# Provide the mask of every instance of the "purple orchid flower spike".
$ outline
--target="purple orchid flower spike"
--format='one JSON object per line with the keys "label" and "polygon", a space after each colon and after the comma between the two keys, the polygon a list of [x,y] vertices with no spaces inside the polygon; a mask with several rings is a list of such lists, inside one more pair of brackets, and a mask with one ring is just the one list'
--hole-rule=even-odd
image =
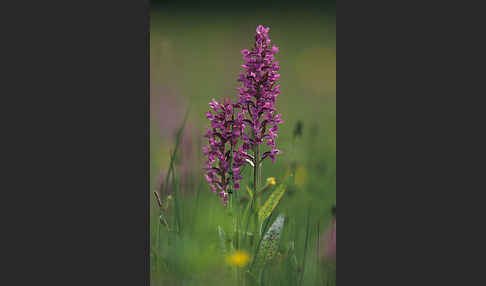
{"label": "purple orchid flower spike", "polygon": [[[280,93],[277,81],[280,77],[279,70],[279,64],[275,60],[274,56],[278,51],[278,47],[270,45],[271,41],[268,36],[269,29],[259,25],[256,30],[254,47],[249,51],[244,49],[242,53],[245,63],[242,67],[244,71],[240,75],[238,80],[243,83],[239,89],[239,101],[233,105],[228,98],[219,103],[213,99],[209,104],[211,110],[205,114],[210,123],[205,136],[209,141],[209,145],[202,148],[207,158],[205,169],[207,172],[205,177],[209,184],[212,191],[218,193],[226,206],[230,185],[232,183],[236,191],[240,188],[241,174],[241,167],[249,162],[254,167],[254,187],[256,193],[261,178],[260,169],[261,162],[268,157],[274,162],[276,157],[280,152],[276,147],[276,139],[278,135],[278,124],[283,122],[275,107],[276,98]],[[263,152],[261,145],[266,143],[271,149]],[[253,156],[249,155],[248,150],[253,151]]]}
{"label": "purple orchid flower spike", "polygon": [[247,156],[242,147],[238,147],[239,138],[243,131],[243,125],[238,119],[243,117],[242,112],[235,112],[234,106],[229,99],[224,99],[221,103],[213,99],[209,104],[211,110],[206,113],[206,117],[210,120],[210,126],[206,128],[207,133],[203,136],[209,139],[209,145],[203,147],[203,152],[207,157],[205,169],[206,171],[205,177],[209,184],[212,191],[218,193],[224,205],[226,205],[228,198],[228,191],[231,182],[237,191],[240,187],[239,183],[242,178],[240,171],[240,167],[246,163],[245,159]]}
{"label": "purple orchid flower spike", "polygon": [[245,126],[249,126],[249,133],[242,134],[243,146],[245,151],[253,149],[258,145],[266,143],[270,148],[270,150],[262,153],[256,152],[259,157],[255,159],[259,162],[268,157],[274,162],[275,158],[280,152],[276,147],[276,142],[275,140],[278,136],[278,124],[283,122],[275,107],[275,101],[280,92],[277,82],[280,76],[278,72],[280,68],[274,56],[278,51],[277,46],[271,46],[271,41],[268,35],[270,28],[259,25],[256,30],[254,47],[250,50],[242,50],[243,58],[245,62],[242,66],[244,72],[240,72],[238,81],[242,82],[242,86],[238,88],[239,94],[239,100],[236,106],[242,110],[245,116],[241,121]]}

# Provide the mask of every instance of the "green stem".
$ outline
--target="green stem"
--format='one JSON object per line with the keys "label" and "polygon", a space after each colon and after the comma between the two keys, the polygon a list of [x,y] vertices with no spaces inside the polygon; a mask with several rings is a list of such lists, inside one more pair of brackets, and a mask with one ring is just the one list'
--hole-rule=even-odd
{"label": "green stem", "polygon": [[255,143],[254,150],[254,162],[255,166],[254,167],[254,196],[257,203],[257,207],[261,206],[260,205],[259,202],[258,197],[257,197],[261,182],[261,173],[260,162],[259,145]]}

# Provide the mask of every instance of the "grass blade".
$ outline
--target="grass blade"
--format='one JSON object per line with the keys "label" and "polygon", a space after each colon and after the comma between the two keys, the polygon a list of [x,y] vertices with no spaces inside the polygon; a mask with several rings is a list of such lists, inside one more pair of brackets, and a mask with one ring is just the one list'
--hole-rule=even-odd
{"label": "grass blade", "polygon": [[183,122],[177,132],[176,137],[176,141],[175,146],[173,151],[170,155],[169,169],[166,176],[166,183],[165,183],[167,195],[168,195],[168,191],[169,177],[173,178],[172,179],[172,188],[173,192],[175,213],[174,220],[174,227],[178,233],[181,229],[180,214],[180,208],[179,201],[177,193],[178,193],[177,189],[178,185],[176,179],[174,165],[177,154],[181,141],[182,134],[186,124],[189,112],[189,107],[186,111]]}
{"label": "grass blade", "polygon": [[223,255],[225,255],[227,254],[226,243],[226,235],[224,231],[221,226],[218,226],[218,234],[220,242],[220,250]]}
{"label": "grass blade", "polygon": [[170,157],[169,169],[167,174],[166,176],[166,180],[165,184],[167,191],[169,186],[168,184],[169,178],[174,168],[174,163],[181,140],[181,136],[183,131],[185,127],[189,112],[189,107],[186,111],[183,122],[181,126],[178,130],[176,136],[176,141],[174,149]]}
{"label": "grass blade", "polygon": [[306,261],[307,252],[308,248],[308,244],[310,232],[310,208],[308,211],[307,217],[306,230],[306,234],[305,241],[303,258],[302,267],[302,271],[299,285],[302,285],[303,280],[305,271]]}

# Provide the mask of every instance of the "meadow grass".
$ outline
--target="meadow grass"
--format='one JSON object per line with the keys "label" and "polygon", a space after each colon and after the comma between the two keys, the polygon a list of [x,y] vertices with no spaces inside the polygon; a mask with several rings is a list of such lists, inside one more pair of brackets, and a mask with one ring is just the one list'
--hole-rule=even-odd
{"label": "meadow grass", "polygon": [[[151,101],[164,103],[170,97],[186,99],[178,110],[172,134],[159,135],[168,115],[158,110],[154,104],[151,108],[151,168],[150,265],[151,285],[335,285],[335,263],[319,259],[319,235],[325,231],[331,220],[331,207],[336,201],[336,181],[335,106],[335,26],[333,17],[318,17],[310,12],[289,13],[289,17],[301,20],[293,23],[281,15],[261,15],[212,18],[208,20],[196,15],[173,15],[163,12],[155,12],[151,17]],[[292,178],[275,207],[262,223],[261,232],[257,227],[256,206],[246,204],[250,196],[246,189],[252,182],[250,174],[246,172],[232,209],[224,208],[216,195],[212,193],[202,175],[201,152],[203,126],[207,124],[204,114],[207,110],[210,99],[236,95],[238,66],[242,64],[239,51],[248,45],[257,22],[271,26],[272,40],[281,47],[278,59],[281,64],[281,91],[277,105],[285,121],[280,128],[278,147],[283,151],[274,164],[267,160],[263,164],[262,180],[274,176],[278,184],[261,197],[262,205],[292,173]],[[236,247],[248,251],[251,257],[249,264],[244,268],[231,267],[226,262],[227,257]],[[274,223],[280,213],[285,217],[277,245],[264,241],[264,236]],[[276,251],[270,263],[256,263],[262,244]],[[294,138],[293,134],[298,120],[303,123],[302,136]],[[185,156],[192,159],[191,172],[186,172],[182,167]],[[181,147],[184,135],[192,138],[189,149]],[[249,274],[245,271],[251,267],[259,269]],[[159,177],[164,170],[161,192]],[[171,193],[170,200],[166,191],[169,186]],[[186,118],[185,113],[190,103],[191,107]],[[155,198],[154,191],[158,191],[159,199]],[[315,30],[323,32],[316,37]]]}
{"label": "meadow grass", "polygon": [[[152,196],[151,227],[151,277],[152,285],[243,285],[237,281],[244,279],[235,277],[234,270],[225,263],[225,257],[236,249],[247,249],[252,258],[258,258],[264,236],[277,214],[285,214],[285,221],[280,240],[276,246],[276,259],[269,264],[255,263],[257,259],[252,260],[251,267],[263,267],[259,277],[248,277],[246,281],[247,285],[333,285],[335,272],[333,263],[326,263],[318,258],[319,244],[318,246],[319,229],[324,229],[330,221],[330,209],[335,200],[326,197],[316,200],[321,192],[313,192],[311,188],[322,188],[322,185],[309,179],[303,184],[299,181],[289,187],[264,223],[262,231],[258,237],[255,232],[253,237],[243,236],[247,241],[241,242],[240,247],[230,248],[231,243],[220,239],[221,230],[230,236],[234,235],[234,222],[230,212],[238,211],[244,213],[238,202],[233,210],[225,209],[218,198],[210,191],[205,182],[201,180],[195,193],[181,193],[179,178],[172,159],[169,164],[175,172],[169,172],[164,186],[172,184],[171,200],[165,195],[163,186],[160,204],[156,196]],[[307,178],[314,178],[318,176],[318,170],[306,167]],[[243,216],[243,222],[239,222],[239,228],[248,231],[248,223],[253,223]],[[278,192],[280,185],[271,190],[264,200]],[[176,145],[170,158],[175,158],[178,149]],[[299,166],[308,166],[309,163],[299,162]],[[248,274],[236,273],[240,276]],[[277,177],[277,182],[283,178]],[[296,180],[302,180],[301,176]]]}

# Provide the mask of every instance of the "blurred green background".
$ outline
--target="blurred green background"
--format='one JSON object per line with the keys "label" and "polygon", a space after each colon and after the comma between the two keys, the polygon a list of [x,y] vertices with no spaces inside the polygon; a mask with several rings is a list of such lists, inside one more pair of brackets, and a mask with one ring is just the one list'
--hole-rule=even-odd
{"label": "blurred green background", "polygon": [[[216,226],[229,224],[220,201],[203,180],[201,146],[208,143],[201,137],[208,122],[205,116],[210,100],[230,96],[233,101],[237,98],[237,77],[243,63],[240,50],[251,47],[258,23],[270,28],[269,36],[280,49],[276,57],[281,67],[281,93],[278,97],[276,106],[285,121],[280,127],[277,147],[283,151],[274,164],[269,161],[264,163],[263,178],[274,177],[279,181],[291,166],[295,166],[295,186],[286,193],[278,209],[287,214],[293,222],[292,234],[298,242],[305,224],[298,222],[304,220],[309,209],[313,221],[323,228],[329,223],[331,207],[336,201],[336,19],[334,6],[304,7],[290,7],[277,9],[250,9],[236,10],[188,9],[174,5],[153,5],[151,13],[150,44],[150,101],[151,191],[159,190],[168,168],[170,150],[174,148],[176,131],[183,121],[186,110],[190,109],[176,168],[184,200],[181,214],[187,230],[182,248],[161,248],[164,232],[159,222],[157,206],[151,193],[151,268],[152,285],[181,285],[228,285],[225,277],[220,270],[222,262],[220,257],[213,255],[217,244]],[[303,124],[302,136],[293,141],[293,133],[298,120]],[[310,276],[319,271],[317,267],[307,271]],[[252,2],[239,2],[234,6],[247,5]],[[244,180],[242,184],[243,188],[250,182]]]}

